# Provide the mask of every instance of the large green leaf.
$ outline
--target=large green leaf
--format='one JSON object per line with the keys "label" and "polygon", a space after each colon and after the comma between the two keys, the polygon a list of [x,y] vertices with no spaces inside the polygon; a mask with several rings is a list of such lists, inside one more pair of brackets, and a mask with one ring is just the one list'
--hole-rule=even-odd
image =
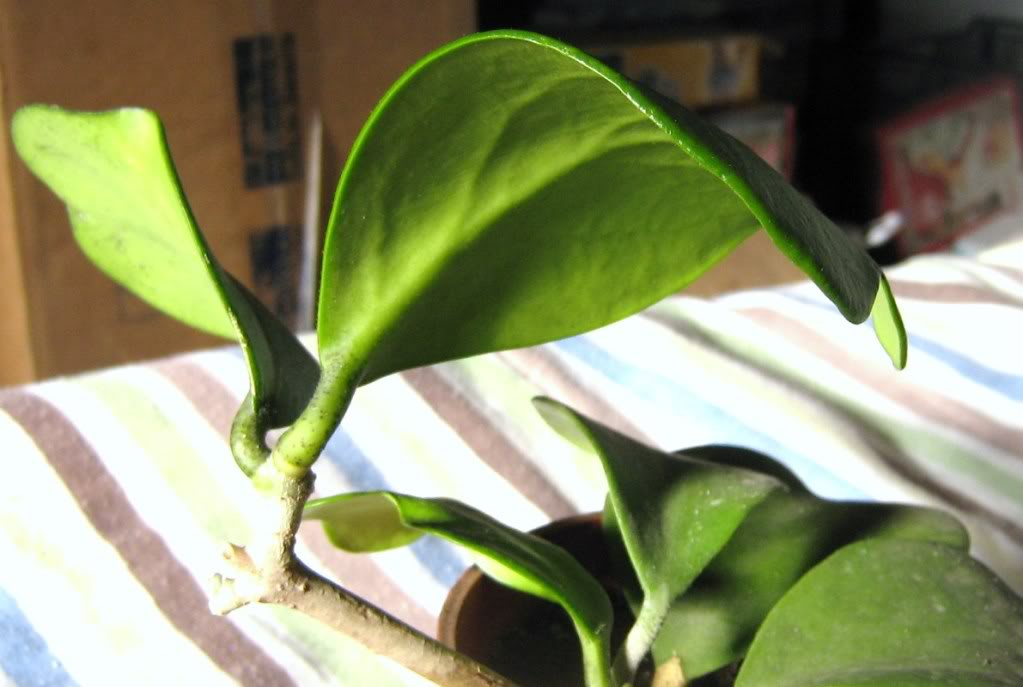
{"label": "large green leaf", "polygon": [[635,627],[627,639],[620,670],[634,671],[652,644],[671,606],[724,547],[752,510],[773,492],[784,489],[784,484],[773,476],[725,464],[716,464],[687,456],[661,452],[630,439],[550,399],[536,399],[535,404],[548,423],[568,439],[595,452],[603,464],[608,481],[613,518],[643,594]]}
{"label": "large green leaf", "polygon": [[[536,34],[502,31],[465,37],[424,58],[397,82],[378,105],[354,145],[338,186],[326,236],[318,319],[320,354],[327,376],[308,428],[283,438],[282,449],[298,454],[298,444],[319,445],[334,427],[319,418],[338,419],[353,386],[397,370],[490,351],[530,345],[579,333],[626,316],[689,284],[761,225],[853,322],[863,321],[874,307],[894,308],[889,299],[878,299],[879,269],[860,248],[746,147],[677,105],[668,110],[631,82],[583,52]],[[896,350],[902,331],[883,328],[885,348]]]}
{"label": "large green leaf", "polygon": [[66,203],[75,239],[92,262],[119,283],[155,307],[196,328],[241,342],[250,368],[254,405],[248,410],[263,426],[283,426],[293,421],[304,408],[318,377],[318,365],[282,323],[218,265],[199,231],[183,193],[169,153],[162,125],[155,113],[135,108],[96,113],[73,112],[50,106],[33,105],[20,109],[13,118],[12,133],[16,148],[30,169]]}
{"label": "large green leaf", "polygon": [[372,552],[405,545],[428,532],[471,550],[483,571],[501,583],[561,605],[571,618],[582,645],[585,675],[589,687],[610,687],[609,643],[612,624],[612,609],[607,594],[596,580],[566,551],[538,537],[509,528],[473,508],[452,500],[420,498],[389,492],[359,492],[309,501],[303,513],[303,519],[321,521],[330,540],[338,547],[352,552]]}
{"label": "large green leaf", "polygon": [[756,631],[775,604],[811,568],[833,552],[852,541],[877,537],[938,542],[964,550],[969,547],[965,528],[950,515],[929,509],[895,505],[828,502],[806,493],[776,492],[755,508],[728,543],[700,575],[689,590],[674,602],[653,645],[654,660],[659,664],[679,655],[688,678],[695,678],[729,664],[743,657]]}
{"label": "large green leaf", "polygon": [[855,543],[843,548],[808,573],[772,610],[753,642],[736,683],[738,687],[1004,687],[1023,684],[1023,601],[991,572],[960,549],[937,543],[879,538]]}

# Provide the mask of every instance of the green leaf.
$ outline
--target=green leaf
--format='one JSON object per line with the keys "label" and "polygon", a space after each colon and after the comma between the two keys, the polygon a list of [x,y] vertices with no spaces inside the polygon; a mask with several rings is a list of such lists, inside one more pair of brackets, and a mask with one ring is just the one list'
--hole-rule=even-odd
{"label": "green leaf", "polygon": [[612,617],[610,600],[600,584],[566,551],[538,537],[512,529],[468,506],[452,500],[419,498],[390,492],[347,493],[310,502],[305,507],[303,519],[321,520],[329,538],[337,547],[354,552],[377,551],[410,543],[424,533],[434,534],[466,548],[474,554],[481,569],[499,582],[561,605],[571,618],[581,641],[588,686],[610,686],[609,646]]}
{"label": "green leaf", "polygon": [[75,239],[91,261],[116,281],[153,306],[191,326],[241,343],[249,366],[254,404],[246,410],[264,428],[289,424],[302,412],[318,378],[318,365],[287,328],[246,289],[220,267],[198,229],[181,188],[160,121],[154,113],[141,109],[123,109],[98,113],[71,112],[56,107],[33,105],[18,110],[11,129],[17,151],[32,171],[66,203]]}
{"label": "green leaf", "polygon": [[931,541],[966,550],[969,539],[963,526],[950,515],[929,509],[897,505],[829,502],[805,493],[775,492],[756,507],[690,589],[673,604],[653,646],[654,663],[660,664],[676,655],[681,657],[688,678],[696,678],[743,658],[755,633],[771,609],[806,572],[836,550],[854,541],[872,538]]}
{"label": "green leaf", "polygon": [[[398,370],[491,351],[531,345],[583,332],[632,314],[690,283],[759,227],[822,288],[848,319],[861,323],[870,313],[879,285],[879,269],[861,249],[749,149],[681,107],[658,101],[593,57],[551,39],[525,32],[501,31],[470,36],[439,49],[411,68],[386,94],[359,135],[341,177],[328,226],[318,316],[320,357],[326,372],[321,402],[309,416],[338,418],[352,386]],[[282,443],[289,453],[300,454],[298,445],[321,445],[334,427],[317,422]],[[329,371],[339,366],[352,368],[341,375]]]}
{"label": "green leaf", "polygon": [[[733,446],[709,445],[684,449],[677,454],[769,474],[785,484],[790,490],[773,492],[752,510],[720,553],[707,566],[689,589],[674,601],[653,644],[652,653],[657,666],[675,656],[681,657],[687,677],[692,680],[743,658],[755,632],[773,606],[804,573],[839,548],[857,540],[876,537],[931,541],[968,550],[969,536],[961,523],[949,514],[926,508],[888,504],[837,502],[824,500],[812,495],[785,465],[757,451]],[[611,507],[605,508],[605,526],[612,561],[619,579],[624,581],[626,595],[635,610],[639,610],[642,595],[635,583],[629,581],[631,570]]]}
{"label": "green leaf", "polygon": [[423,536],[423,531],[406,525],[393,495],[388,492],[355,492],[308,501],[303,510],[303,520],[321,520],[328,539],[337,547],[350,552],[363,553],[383,551],[408,545]]}
{"label": "green leaf", "polygon": [[940,543],[880,538],[858,542],[841,549],[803,577],[773,609],[754,640],[735,687],[1004,687],[1023,684],[1023,601],[985,567],[960,550]]}
{"label": "green leaf", "polygon": [[602,461],[609,485],[609,501],[613,508],[613,517],[643,593],[643,598],[634,629],[626,640],[622,670],[633,671],[649,649],[670,607],[728,542],[752,509],[774,491],[785,488],[783,483],[770,475],[652,449],[585,417],[550,399],[536,399],[534,403],[547,421],[576,444],[586,442]]}

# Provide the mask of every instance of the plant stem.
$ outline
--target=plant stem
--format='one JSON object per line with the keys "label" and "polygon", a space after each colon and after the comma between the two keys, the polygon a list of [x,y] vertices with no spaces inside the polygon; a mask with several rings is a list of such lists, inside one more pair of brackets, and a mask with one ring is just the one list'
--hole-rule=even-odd
{"label": "plant stem", "polygon": [[280,436],[271,456],[277,470],[286,475],[296,478],[306,474],[321,454],[324,447],[338,426],[352,398],[362,373],[362,369],[344,361],[342,355],[335,354],[321,361],[321,375],[314,392],[305,409],[290,427]]}
{"label": "plant stem", "polygon": [[647,597],[645,598],[635,621],[617,655],[614,662],[613,670],[616,682],[622,684],[630,682],[634,677],[640,663],[649,651],[665,617],[667,605]]}
{"label": "plant stem", "polygon": [[378,655],[386,656],[432,682],[451,687],[509,686],[509,682],[468,658],[442,645],[315,573],[296,560],[281,584],[277,586],[261,601],[280,604],[300,611],[347,635]]}
{"label": "plant stem", "polygon": [[583,657],[584,678],[586,687],[615,687],[623,683],[615,681],[610,664],[610,653],[609,632],[602,632],[596,637],[589,636],[587,632],[580,632],[577,625],[577,632],[580,638]]}
{"label": "plant stem", "polygon": [[362,644],[376,654],[388,657],[428,680],[446,687],[514,687],[508,680],[403,623],[308,568],[294,555],[294,545],[303,507],[312,490],[313,477],[311,473],[299,478],[285,476],[268,461],[259,468],[254,480],[266,497],[266,505],[255,528],[256,538],[245,548],[231,545],[225,553],[225,559],[232,569],[228,576],[216,575],[209,606],[214,613],[224,614],[249,603],[272,603],[292,608],[318,620]]}
{"label": "plant stem", "polygon": [[265,442],[265,430],[256,412],[252,392],[249,392],[241,404],[232,424],[230,435],[231,451],[237,465],[247,477],[252,477],[260,467],[270,456],[270,451]]}

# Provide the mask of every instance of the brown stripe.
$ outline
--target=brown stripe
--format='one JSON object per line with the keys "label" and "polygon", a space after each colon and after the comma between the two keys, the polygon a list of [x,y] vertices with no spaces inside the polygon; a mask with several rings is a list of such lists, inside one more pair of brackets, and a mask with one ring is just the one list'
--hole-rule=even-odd
{"label": "brown stripe", "polygon": [[544,394],[566,404],[580,413],[638,441],[655,445],[648,436],[610,404],[597,394],[588,390],[548,351],[540,347],[533,347],[502,352],[496,355],[504,362],[537,387]]}
{"label": "brown stripe", "polygon": [[405,380],[462,439],[476,455],[542,510],[550,519],[558,519],[576,513],[576,509],[564,495],[524,454],[460,393],[454,388],[433,368],[419,368],[401,373]]}
{"label": "brown stripe", "polygon": [[[993,439],[990,443],[1015,456],[1023,443],[1023,434],[980,415],[970,408],[952,400],[939,398],[930,391],[905,384],[892,384],[868,362],[859,360],[851,352],[837,349],[809,328],[774,311],[761,308],[745,308],[738,311],[776,331],[783,331],[785,336],[839,370],[853,370],[855,378],[896,402],[939,425],[954,427],[969,436]],[[932,477],[916,465],[912,458],[897,448],[890,440],[871,441],[880,458],[893,470],[909,481],[929,491],[962,511],[983,517],[996,526],[1017,543],[1023,546],[1023,527],[976,501],[968,495]],[[832,411],[847,417],[857,414],[815,394],[820,401],[826,403]],[[863,421],[855,424],[866,431]]]}
{"label": "brown stripe", "polygon": [[1023,271],[1017,268],[1002,264],[988,263],[984,263],[985,266],[1002,273],[1004,275],[1018,281],[1023,285]]}
{"label": "brown stripe", "polygon": [[175,385],[188,399],[195,408],[217,433],[227,440],[230,435],[231,426],[241,400],[217,379],[196,363],[183,359],[169,359],[154,363],[152,367]]}
{"label": "brown stripe", "polygon": [[968,284],[954,283],[930,283],[895,280],[889,281],[896,298],[903,298],[954,304],[985,304],[1019,306],[1023,301],[990,288],[985,288]]}
{"label": "brown stripe", "polygon": [[130,571],[145,588],[172,625],[195,642],[225,673],[248,685],[294,685],[291,677],[230,621],[209,613],[206,595],[188,571],[174,556],[161,537],[139,517],[120,486],[72,422],[57,409],[41,398],[19,391],[0,394],[0,405],[34,440],[74,497],[83,513],[98,533],[114,546]]}
{"label": "brown stripe", "polygon": [[[318,523],[308,523],[299,530],[299,538],[346,588],[421,631],[433,634],[437,620],[411,597],[400,589],[368,556],[347,554],[339,550],[327,541]],[[168,378],[189,400],[210,425],[227,438],[239,400],[217,379],[196,363],[178,359],[155,364],[155,369]]]}

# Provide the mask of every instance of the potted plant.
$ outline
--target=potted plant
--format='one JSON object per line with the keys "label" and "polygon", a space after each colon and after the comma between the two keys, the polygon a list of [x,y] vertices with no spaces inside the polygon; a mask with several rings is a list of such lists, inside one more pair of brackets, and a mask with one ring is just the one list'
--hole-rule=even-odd
{"label": "potted plant", "polygon": [[[607,475],[609,495],[601,523],[607,559],[601,582],[558,544],[505,526],[461,503],[386,492],[352,493],[310,501],[315,462],[361,384],[410,367],[566,337],[627,316],[684,287],[760,226],[853,323],[871,318],[879,340],[898,368],[906,363],[906,339],[897,308],[881,271],[854,243],[748,149],[683,108],[644,90],[574,48],[535,34],[506,31],[473,35],[441,48],[412,67],[386,94],[359,135],[338,184],[325,242],[317,324],[319,361],[212,255],[186,205],[157,116],[140,108],[83,114],[31,105],[16,113],[12,131],[21,158],[67,204],[75,238],[97,266],[152,305],[193,326],[239,341],[247,360],[252,386],[232,426],[230,445],[237,464],[263,498],[253,541],[230,547],[210,599],[219,614],[253,602],[285,604],[326,622],[440,685],[511,684],[508,678],[413,630],[308,569],[293,553],[300,519],[321,520],[334,544],[358,552],[405,545],[428,533],[468,547],[493,579],[561,606],[579,641],[581,678],[591,687],[718,678],[739,665],[735,685],[1006,685],[1023,683],[1023,602],[969,553],[966,532],[952,517],[932,510],[892,505],[832,503],[814,497],[784,466],[751,451],[713,445],[666,453],[636,442],[550,399],[537,399],[537,408],[559,433],[597,456]],[[265,437],[275,427],[285,430],[271,449]],[[611,636],[616,619],[623,637]]]}

